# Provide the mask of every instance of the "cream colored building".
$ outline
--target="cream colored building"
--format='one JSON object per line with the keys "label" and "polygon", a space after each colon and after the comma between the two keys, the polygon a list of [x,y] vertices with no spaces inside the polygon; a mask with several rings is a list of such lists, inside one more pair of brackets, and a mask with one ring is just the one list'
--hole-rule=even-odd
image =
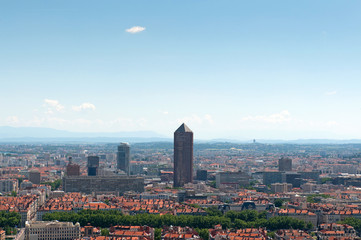
{"label": "cream colored building", "polygon": [[81,231],[79,223],[74,224],[70,222],[46,221],[28,221],[25,225],[25,240],[66,240],[79,239],[81,235]]}
{"label": "cream colored building", "polygon": [[292,184],[288,183],[274,183],[272,184],[271,185],[271,191],[274,193],[285,193],[291,191],[292,187]]}

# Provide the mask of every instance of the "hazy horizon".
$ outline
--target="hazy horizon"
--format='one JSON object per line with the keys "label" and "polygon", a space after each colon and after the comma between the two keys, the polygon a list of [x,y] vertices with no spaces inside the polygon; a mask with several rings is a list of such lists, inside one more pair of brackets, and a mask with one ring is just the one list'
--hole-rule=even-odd
{"label": "hazy horizon", "polygon": [[76,132],[152,131],[165,136],[171,136],[181,123],[185,122],[193,131],[198,139],[340,139],[361,139],[361,96],[359,92],[361,88],[361,34],[359,30],[361,1],[355,1],[272,1],[144,1],[66,1],[7,1],[0,3],[0,55],[0,77],[2,84],[0,126],[25,127],[43,127]]}
{"label": "hazy horizon", "polygon": [[[0,139],[3,143],[9,140],[23,141],[26,142],[51,140],[54,141],[80,141],[90,139],[92,143],[98,140],[102,142],[108,142],[128,141],[141,142],[144,140],[147,142],[168,141],[173,142],[173,133],[170,135],[162,135],[153,131],[130,131],[108,132],[84,132],[70,131],[51,128],[31,127],[22,127],[0,126]],[[305,144],[303,143],[310,144],[324,144],[333,143],[337,144],[352,143],[361,144],[361,138],[357,139],[356,138],[352,139],[318,138],[298,138],[294,139],[270,138],[242,138],[241,136],[232,138],[231,137],[217,138],[199,138],[195,132],[195,141],[206,142],[230,142],[251,143],[255,140],[260,143],[286,143],[286,142],[298,144],[298,143]]]}

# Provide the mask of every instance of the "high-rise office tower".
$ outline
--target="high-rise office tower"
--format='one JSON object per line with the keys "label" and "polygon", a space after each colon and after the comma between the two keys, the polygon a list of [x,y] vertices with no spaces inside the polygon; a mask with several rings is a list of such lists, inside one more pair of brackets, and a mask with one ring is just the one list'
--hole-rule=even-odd
{"label": "high-rise office tower", "polygon": [[98,172],[99,164],[99,157],[97,156],[88,156],[88,165],[87,163],[88,171],[88,176],[97,176]]}
{"label": "high-rise office tower", "polygon": [[129,144],[125,143],[121,143],[118,147],[117,156],[117,169],[123,170],[127,175],[130,175],[130,148]]}
{"label": "high-rise office tower", "polygon": [[292,159],[287,157],[281,157],[279,160],[279,171],[282,172],[288,171],[292,171]]}
{"label": "high-rise office tower", "polygon": [[182,187],[186,183],[193,182],[193,132],[183,123],[174,133],[174,187]]}

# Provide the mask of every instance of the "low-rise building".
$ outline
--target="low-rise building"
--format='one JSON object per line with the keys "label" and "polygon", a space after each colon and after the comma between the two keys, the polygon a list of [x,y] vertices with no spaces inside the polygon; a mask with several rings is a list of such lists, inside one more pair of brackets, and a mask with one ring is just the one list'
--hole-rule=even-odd
{"label": "low-rise building", "polygon": [[245,239],[264,240],[268,239],[267,234],[267,230],[262,228],[249,228],[234,230],[227,229],[227,230],[222,229],[222,225],[216,225],[214,229],[210,229],[209,232],[209,239],[212,240],[236,239]]}
{"label": "low-rise building", "polygon": [[200,237],[198,233],[193,229],[189,227],[169,226],[171,227],[164,227],[162,230],[161,239],[164,240],[171,240],[184,239],[193,240],[200,239]]}
{"label": "low-rise building", "polygon": [[28,221],[25,225],[25,240],[57,240],[61,239],[64,240],[68,240],[79,239],[81,235],[81,231],[79,223],[74,224],[70,222],[64,222],[52,221],[48,222],[44,221]]}
{"label": "low-rise building", "polygon": [[237,189],[241,187],[242,186],[248,186],[249,184],[250,176],[246,173],[240,171],[238,172],[221,172],[216,174],[216,186],[217,188],[230,187]]}
{"label": "low-rise building", "polygon": [[63,179],[63,190],[66,192],[80,192],[89,194],[96,193],[114,193],[118,195],[123,193],[127,191],[144,192],[144,178],[135,176],[65,176]]}
{"label": "low-rise building", "polygon": [[272,184],[271,185],[271,191],[274,193],[283,193],[290,192],[292,189],[292,184],[288,183],[274,183]]}
{"label": "low-rise building", "polygon": [[319,226],[319,230],[317,233],[318,239],[322,240],[326,240],[331,238],[332,237],[338,238],[341,237],[346,237],[351,239],[355,239],[357,236],[355,229],[351,226],[346,224],[337,224],[334,223],[330,224],[320,224]]}
{"label": "low-rise building", "polygon": [[301,230],[287,229],[283,229],[285,230],[280,230],[276,231],[275,236],[276,236],[275,239],[278,240],[313,240],[313,238],[307,233]]}
{"label": "low-rise building", "polygon": [[23,195],[25,196],[15,197],[0,197],[0,211],[14,211],[19,213],[21,217],[20,227],[24,227],[26,221],[28,221],[36,218],[36,210],[41,203],[40,196],[34,195]]}
{"label": "low-rise building", "polygon": [[115,226],[110,228],[110,231],[109,236],[112,237],[124,239],[133,239],[133,237],[136,237],[136,239],[143,240],[153,240],[154,238],[154,228],[152,228],[148,226]]}
{"label": "low-rise building", "polygon": [[295,218],[299,220],[305,221],[306,223],[310,223],[312,224],[314,229],[317,227],[317,221],[318,219],[316,214],[307,210],[293,209],[277,209],[276,211],[267,213],[267,217],[269,218],[273,216],[287,216]]}

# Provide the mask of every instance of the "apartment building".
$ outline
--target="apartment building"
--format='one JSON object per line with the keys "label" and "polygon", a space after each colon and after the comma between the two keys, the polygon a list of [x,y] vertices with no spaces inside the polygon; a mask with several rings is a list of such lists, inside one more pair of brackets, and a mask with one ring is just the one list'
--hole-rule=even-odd
{"label": "apartment building", "polygon": [[25,225],[25,240],[66,240],[79,239],[81,235],[81,229],[79,223],[74,224],[70,222],[66,222],[50,221],[49,222],[43,221],[28,221]]}

